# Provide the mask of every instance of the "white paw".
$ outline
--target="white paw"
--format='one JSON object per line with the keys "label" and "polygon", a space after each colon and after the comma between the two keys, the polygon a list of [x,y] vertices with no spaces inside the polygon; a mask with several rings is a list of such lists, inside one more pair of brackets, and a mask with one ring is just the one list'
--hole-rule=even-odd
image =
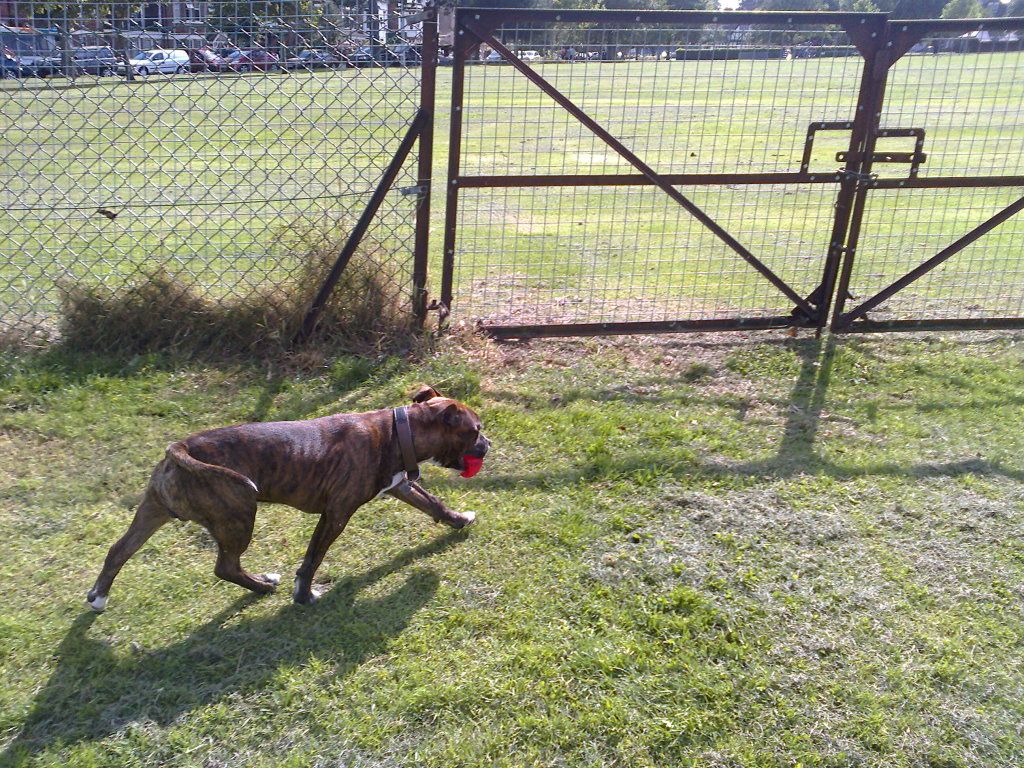
{"label": "white paw", "polygon": [[267,581],[276,586],[276,585],[280,584],[281,578],[281,574],[271,572],[262,574],[262,578]]}
{"label": "white paw", "polygon": [[299,585],[299,581],[297,578],[295,582],[295,587],[293,591],[293,600],[299,604],[306,604],[310,605],[316,602],[322,594],[322,590],[311,588],[308,599],[304,600],[300,600]]}
{"label": "white paw", "polygon": [[107,601],[107,596],[98,596],[88,602],[93,611],[97,613],[102,613],[105,609]]}

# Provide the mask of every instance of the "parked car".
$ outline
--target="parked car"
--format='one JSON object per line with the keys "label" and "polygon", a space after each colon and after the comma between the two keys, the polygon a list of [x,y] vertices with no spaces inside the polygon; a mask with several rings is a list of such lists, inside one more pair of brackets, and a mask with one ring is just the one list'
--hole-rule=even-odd
{"label": "parked car", "polygon": [[61,61],[57,51],[56,34],[51,31],[38,30],[31,27],[0,25],[0,47],[5,53],[6,57],[4,67],[5,72],[16,72],[23,77],[33,76],[42,77],[58,74],[61,69]]}
{"label": "parked car", "polygon": [[190,66],[189,56],[186,51],[178,49],[154,49],[132,54],[128,64],[137,76],[146,77],[152,74],[181,74],[187,72]]}
{"label": "parked car", "polygon": [[393,66],[400,62],[393,51],[382,45],[374,46],[363,46],[356,49],[349,58],[351,66],[360,67],[378,66],[382,67]]}
{"label": "parked car", "polygon": [[504,59],[498,51],[494,50],[491,50],[484,59],[484,62],[490,64],[498,64],[505,63]]}
{"label": "parked car", "polygon": [[298,55],[286,60],[283,65],[287,69],[303,69],[307,70],[337,68],[346,66],[345,62],[338,56],[330,52],[311,49],[302,50]]}
{"label": "parked car", "polygon": [[275,71],[281,66],[279,58],[276,54],[262,49],[253,49],[251,50],[239,50],[232,53],[227,60],[228,65],[231,70],[242,73],[257,71]]}
{"label": "parked car", "polygon": [[228,66],[226,60],[209,48],[204,47],[196,49],[187,49],[189,60],[189,70],[194,73],[201,72],[222,72],[227,70]]}
{"label": "parked car", "polygon": [[534,50],[526,50],[519,53],[519,58],[525,62],[539,62],[543,60],[538,51]]}
{"label": "parked car", "polygon": [[12,51],[5,48],[0,50],[0,79],[19,78],[25,76],[19,61]]}
{"label": "parked car", "polygon": [[114,74],[119,66],[119,61],[111,48],[106,46],[89,46],[70,50],[70,60],[71,74],[76,75],[91,74],[105,76]]}
{"label": "parked car", "polygon": [[420,46],[408,44],[401,44],[394,47],[393,52],[398,64],[407,67],[419,66],[422,62],[422,56]]}
{"label": "parked car", "polygon": [[23,71],[26,75],[44,78],[60,74],[62,67],[62,63],[60,58],[55,56],[35,56],[25,57],[23,56],[18,58]]}

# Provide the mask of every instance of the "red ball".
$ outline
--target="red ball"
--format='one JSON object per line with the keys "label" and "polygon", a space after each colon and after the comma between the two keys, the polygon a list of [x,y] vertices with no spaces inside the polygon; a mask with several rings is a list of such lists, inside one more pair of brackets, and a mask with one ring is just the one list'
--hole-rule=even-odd
{"label": "red ball", "polygon": [[483,464],[483,458],[466,454],[468,455],[463,455],[462,460],[464,465],[464,469],[461,473],[461,476],[467,478],[471,478],[479,472]]}

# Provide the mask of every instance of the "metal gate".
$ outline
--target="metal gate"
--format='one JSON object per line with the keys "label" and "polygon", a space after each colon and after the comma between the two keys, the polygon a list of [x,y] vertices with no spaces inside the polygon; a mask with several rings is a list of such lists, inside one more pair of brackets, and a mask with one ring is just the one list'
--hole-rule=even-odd
{"label": "metal gate", "polygon": [[1012,218],[1024,208],[1024,19],[965,20],[889,21],[864,107],[873,116],[860,154],[857,187],[831,328],[835,331],[864,331],[1024,327],[1024,217]]}
{"label": "metal gate", "polygon": [[[865,319],[866,314],[936,264],[931,260],[866,301],[849,301],[863,281],[855,251],[873,233],[868,191],[1020,186],[1021,176],[932,177],[928,172],[927,119],[903,123],[904,108],[882,108],[889,70],[929,33],[953,33],[931,42],[933,60],[946,62],[932,81],[963,90],[948,74],[962,70],[963,56],[997,56],[973,69],[1010,70],[1024,60],[1013,37],[978,38],[979,31],[1019,29],[1014,19],[980,30],[978,22],[888,22],[885,14],[568,11],[458,9],[455,22],[451,129],[441,305],[477,322],[492,334],[506,337],[825,326],[840,281],[834,331],[964,324],[963,317]],[[935,257],[941,262],[1014,214],[1022,206],[1019,200]],[[1008,116],[993,165],[1020,158],[1019,130]],[[1017,324],[1021,314],[1019,280],[1016,296],[1000,295],[1002,318],[973,318],[969,324]],[[1020,116],[1021,91],[1008,85],[1009,116]],[[1020,249],[1003,264],[1003,274],[1012,279]],[[897,176],[876,173],[886,162],[901,170]],[[899,270],[905,255],[884,265]],[[961,141],[946,138],[958,156]]]}

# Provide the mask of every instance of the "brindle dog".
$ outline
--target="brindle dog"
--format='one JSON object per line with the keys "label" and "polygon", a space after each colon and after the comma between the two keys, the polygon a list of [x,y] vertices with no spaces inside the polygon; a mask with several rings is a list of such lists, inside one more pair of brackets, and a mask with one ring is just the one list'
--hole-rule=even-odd
{"label": "brindle dog", "polygon": [[[295,580],[293,598],[297,603],[310,604],[320,595],[312,588],[313,578],[326,553],[359,507],[386,492],[454,528],[464,528],[475,521],[475,513],[456,513],[417,483],[416,462],[432,460],[449,469],[466,470],[465,456],[478,465],[491,446],[481,431],[481,421],[472,410],[424,385],[413,397],[411,407],[352,414],[338,414],[305,421],[253,423],[199,432],[171,445],[153,472],[144,497],[126,533],[110,549],[98,579],[86,598],[95,611],[104,611],[112,582],[127,560],[163,525],[173,518],[196,522],[208,529],[218,545],[215,575],[263,595],[274,590],[281,579],[277,574],[250,575],[239,560],[250,544],[258,502],[283,503],[320,517]],[[403,409],[407,416],[412,440],[398,426]]]}

